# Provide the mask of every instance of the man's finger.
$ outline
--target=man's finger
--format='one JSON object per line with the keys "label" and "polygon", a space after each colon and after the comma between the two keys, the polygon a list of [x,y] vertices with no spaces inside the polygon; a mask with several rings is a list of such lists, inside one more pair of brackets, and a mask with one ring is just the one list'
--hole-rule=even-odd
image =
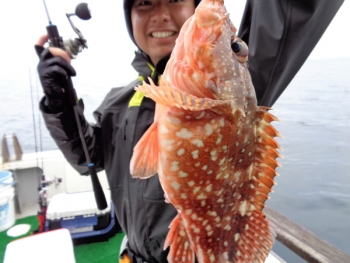
{"label": "man's finger", "polygon": [[48,35],[42,35],[38,40],[36,44],[37,45],[43,47],[44,45],[48,40]]}
{"label": "man's finger", "polygon": [[59,48],[54,47],[50,47],[49,49],[50,53],[54,56],[58,56],[63,58],[64,59],[69,63],[71,62],[71,59],[67,52]]}

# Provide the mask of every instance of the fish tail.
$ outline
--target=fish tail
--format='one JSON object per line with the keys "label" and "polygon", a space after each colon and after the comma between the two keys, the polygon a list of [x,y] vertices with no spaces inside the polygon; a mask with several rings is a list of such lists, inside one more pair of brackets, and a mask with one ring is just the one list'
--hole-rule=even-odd
{"label": "fish tail", "polygon": [[188,236],[182,222],[181,218],[178,214],[173,220],[169,227],[170,229],[164,244],[164,250],[170,245],[170,250],[167,259],[169,263],[194,263],[195,259],[195,255],[193,249],[191,248],[191,244]]}

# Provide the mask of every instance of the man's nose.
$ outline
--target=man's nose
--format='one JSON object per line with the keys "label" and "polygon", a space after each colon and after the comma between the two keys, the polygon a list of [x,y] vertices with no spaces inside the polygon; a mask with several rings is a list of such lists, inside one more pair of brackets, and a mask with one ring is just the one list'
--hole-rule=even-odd
{"label": "man's nose", "polygon": [[169,21],[171,17],[170,12],[170,8],[168,5],[168,3],[164,3],[164,1],[159,1],[161,2],[158,2],[153,10],[152,19],[152,21],[157,22],[164,22]]}

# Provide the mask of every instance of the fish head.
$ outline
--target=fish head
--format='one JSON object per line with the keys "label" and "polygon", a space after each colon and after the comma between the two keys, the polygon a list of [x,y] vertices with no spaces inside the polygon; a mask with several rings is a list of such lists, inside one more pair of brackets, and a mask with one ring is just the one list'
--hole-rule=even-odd
{"label": "fish head", "polygon": [[255,92],[253,87],[248,69],[248,47],[241,39],[237,37],[237,30],[230,20],[229,15],[224,5],[224,0],[203,0],[197,7],[194,15],[186,21],[182,28],[171,56],[166,68],[163,76],[166,81],[170,83],[176,88],[201,98],[207,98],[223,100],[233,100],[238,108],[243,109],[244,100],[247,96],[255,99]]}

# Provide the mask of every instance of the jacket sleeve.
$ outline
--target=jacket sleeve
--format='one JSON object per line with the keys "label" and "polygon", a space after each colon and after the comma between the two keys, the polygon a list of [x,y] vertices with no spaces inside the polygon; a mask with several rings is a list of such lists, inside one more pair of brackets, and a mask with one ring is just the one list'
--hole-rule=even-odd
{"label": "jacket sleeve", "polygon": [[272,106],[294,77],[312,51],[344,1],[345,0],[289,0],[281,1],[273,0],[269,1],[247,0],[247,1],[238,35],[249,45],[249,67],[258,100],[258,105]]}
{"label": "jacket sleeve", "polygon": [[[81,174],[87,175],[88,173],[87,163],[81,140],[79,134],[74,114],[74,111],[72,107],[68,106],[62,112],[54,114],[50,113],[44,102],[45,96],[40,103],[40,107],[47,129],[57,145],[69,163]],[[83,115],[84,107],[83,101],[80,99],[76,107],[81,125],[83,134],[91,160],[99,171],[103,169],[104,160],[102,148],[100,120],[101,113],[97,111],[94,113],[97,123],[93,125],[89,124]]]}

